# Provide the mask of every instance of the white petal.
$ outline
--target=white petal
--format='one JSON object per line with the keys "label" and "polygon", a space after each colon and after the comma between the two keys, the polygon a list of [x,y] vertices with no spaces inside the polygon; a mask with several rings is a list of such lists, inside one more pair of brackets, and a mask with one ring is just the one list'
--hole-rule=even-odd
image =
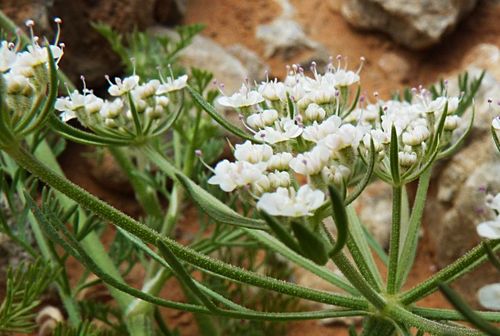
{"label": "white petal", "polygon": [[493,284],[487,285],[481,288],[478,292],[478,297],[480,304],[484,307],[488,309],[495,310],[500,310],[500,283]]}

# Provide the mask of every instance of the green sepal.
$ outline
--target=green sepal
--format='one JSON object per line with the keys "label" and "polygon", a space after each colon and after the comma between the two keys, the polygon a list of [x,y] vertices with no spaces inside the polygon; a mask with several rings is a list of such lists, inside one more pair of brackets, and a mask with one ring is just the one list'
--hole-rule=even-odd
{"label": "green sepal", "polygon": [[186,87],[196,103],[204,110],[220,125],[231,133],[241,138],[249,140],[256,143],[262,143],[262,141],[256,139],[239,128],[234,126],[216,111],[214,107],[204,100],[204,98],[196,91],[189,85]]}
{"label": "green sepal", "polygon": [[333,211],[333,217],[337,231],[337,236],[336,243],[328,254],[331,257],[335,256],[339,252],[340,252],[345,245],[347,241],[348,235],[348,219],[344,204],[343,199],[337,190],[330,185],[328,188]]}
{"label": "green sepal", "polygon": [[398,137],[397,134],[396,129],[394,125],[392,125],[391,131],[390,154],[390,167],[392,180],[395,186],[400,184],[399,161]]}
{"label": "green sepal", "polygon": [[176,173],[176,177],[196,204],[210,217],[216,221],[227,224],[254,229],[266,230],[265,222],[263,220],[248,218],[239,214],[206,191],[184,175],[180,173]]}
{"label": "green sepal", "polygon": [[274,217],[270,215],[263,211],[260,212],[262,218],[264,219],[270,228],[275,234],[280,241],[292,250],[298,253],[301,253],[301,249],[299,245],[294,238],[286,228]]}
{"label": "green sepal", "polygon": [[323,239],[321,239],[319,235],[314,233],[308,228],[304,225],[296,221],[292,221],[291,227],[297,239],[302,251],[303,256],[313,261],[318,265],[322,265],[326,264],[329,258],[326,245]]}

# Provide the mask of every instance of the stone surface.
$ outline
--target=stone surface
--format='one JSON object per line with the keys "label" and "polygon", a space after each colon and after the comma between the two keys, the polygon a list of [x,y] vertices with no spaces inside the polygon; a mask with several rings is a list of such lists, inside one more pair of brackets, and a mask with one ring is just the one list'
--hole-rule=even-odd
{"label": "stone surface", "polygon": [[411,68],[408,60],[399,54],[394,52],[385,52],[379,59],[377,64],[381,69],[388,77],[390,79],[399,82],[407,82],[409,78]]}
{"label": "stone surface", "polygon": [[412,49],[422,49],[433,45],[440,41],[444,34],[448,33],[456,26],[460,19],[472,10],[478,0],[446,0],[434,1],[430,0],[422,1],[378,0],[346,0],[342,6],[341,12],[345,19],[355,27],[385,32],[398,42]]}
{"label": "stone surface", "polygon": [[238,59],[246,69],[248,76],[249,80],[257,80],[265,78],[265,74],[269,69],[268,65],[253,51],[241,44],[235,44],[227,47],[226,50],[232,55]]}
{"label": "stone surface", "polygon": [[[469,250],[480,242],[475,226],[488,219],[485,202],[485,198],[488,193],[494,194],[500,192],[500,181],[497,176],[500,171],[500,155],[495,148],[490,132],[491,121],[495,115],[486,99],[492,94],[500,91],[500,83],[488,72],[476,97],[476,116],[473,130],[465,146],[455,155],[435,169],[435,176],[431,186],[432,191],[428,197],[426,212],[424,219],[426,230],[432,231],[431,238],[435,247],[435,260],[438,268],[444,267],[463,255]],[[481,286],[498,280],[500,273],[490,265],[484,265],[474,272],[460,279],[455,283],[456,287],[469,303],[477,303],[476,298],[477,291]],[[472,76],[478,76],[479,69],[469,69]],[[450,83],[449,91],[456,91],[456,84]]]}

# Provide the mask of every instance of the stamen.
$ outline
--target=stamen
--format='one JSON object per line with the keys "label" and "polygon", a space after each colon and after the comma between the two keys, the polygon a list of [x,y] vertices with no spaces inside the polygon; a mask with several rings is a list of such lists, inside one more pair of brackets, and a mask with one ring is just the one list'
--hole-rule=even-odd
{"label": "stamen", "polygon": [[131,56],[130,61],[133,67],[133,76],[137,75],[136,74],[136,60],[133,56],[132,58]]}
{"label": "stamen", "polygon": [[356,74],[359,74],[361,71],[366,61],[365,57],[361,56],[363,57],[360,57],[360,64],[356,72]]}
{"label": "stamen", "polygon": [[53,45],[57,45],[59,41],[61,30],[61,26],[62,22],[61,18],[57,17],[55,17],[54,20],[57,26],[56,30],[56,34],[55,36]]}
{"label": "stamen", "polygon": [[201,150],[200,149],[196,149],[195,152],[195,154],[203,165],[209,170],[213,173],[215,174],[216,173],[214,169],[204,161],[203,156],[203,154]]}

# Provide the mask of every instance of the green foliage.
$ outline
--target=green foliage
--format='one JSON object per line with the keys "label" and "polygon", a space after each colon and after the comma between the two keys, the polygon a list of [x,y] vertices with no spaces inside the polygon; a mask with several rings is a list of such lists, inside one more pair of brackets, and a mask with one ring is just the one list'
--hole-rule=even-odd
{"label": "green foliage", "polygon": [[56,277],[58,273],[53,267],[44,262],[40,258],[31,264],[21,264],[16,269],[10,268],[7,273],[6,292],[5,297],[0,306],[0,334],[9,332],[24,333],[32,332],[36,326],[34,322],[35,310],[40,304],[40,296],[46,290],[49,285]]}
{"label": "green foliage", "polygon": [[108,330],[101,328],[96,327],[95,325],[88,321],[86,321],[76,326],[70,326],[66,324],[58,324],[53,332],[53,336],[114,336],[125,335],[122,333],[118,333],[111,330]]}

